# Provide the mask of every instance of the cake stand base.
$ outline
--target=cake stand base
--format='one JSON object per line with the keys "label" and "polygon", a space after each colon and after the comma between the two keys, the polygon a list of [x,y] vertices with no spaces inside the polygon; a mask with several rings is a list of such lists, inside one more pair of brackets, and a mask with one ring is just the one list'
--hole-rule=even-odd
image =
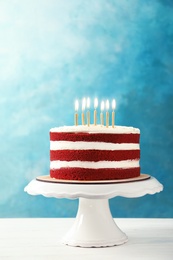
{"label": "cake stand base", "polygon": [[108,199],[90,199],[80,198],[79,203],[78,212],[74,223],[72,227],[62,240],[63,243],[70,246],[91,247],[108,247],[122,244],[128,241],[127,237],[119,228],[116,224],[113,219],[110,211]]}
{"label": "cake stand base", "polygon": [[157,181],[154,177],[149,178],[149,179],[125,183],[99,184],[75,184],[55,183],[33,180],[24,188],[26,192],[31,195],[42,195],[46,197],[65,198],[74,199],[79,198],[78,212],[74,224],[67,234],[63,237],[63,243],[70,246],[91,247],[105,247],[124,244],[128,240],[127,236],[118,228],[112,217],[109,206],[108,199],[118,196],[121,196],[129,198],[134,198],[143,196],[147,194],[154,194],[163,190],[163,185]]}

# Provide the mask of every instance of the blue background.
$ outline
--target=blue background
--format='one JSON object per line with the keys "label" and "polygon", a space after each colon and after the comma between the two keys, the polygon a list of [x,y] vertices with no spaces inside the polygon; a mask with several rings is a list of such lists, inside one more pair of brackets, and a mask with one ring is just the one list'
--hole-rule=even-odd
{"label": "blue background", "polygon": [[76,213],[78,200],[46,198],[39,196],[31,196],[23,191],[25,186],[36,176],[49,174],[49,129],[54,126],[73,125],[74,100],[85,96],[96,97],[100,99],[117,98],[116,123],[120,125],[139,127],[141,131],[141,171],[156,177],[164,186],[164,191],[153,196],[149,195],[140,198],[130,199],[118,197],[110,200],[111,211],[114,217],[173,217],[172,185],[173,179],[172,157],[173,153],[173,2],[168,0],[139,1],[135,0],[91,0],[87,1],[81,0],[62,1],[54,0],[14,0],[0,1],[0,151],[0,217],[74,217]]}

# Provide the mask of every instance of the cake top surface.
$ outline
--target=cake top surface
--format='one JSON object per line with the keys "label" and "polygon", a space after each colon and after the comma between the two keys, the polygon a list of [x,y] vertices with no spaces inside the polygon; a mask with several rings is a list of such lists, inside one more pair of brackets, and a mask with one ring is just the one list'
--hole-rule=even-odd
{"label": "cake top surface", "polygon": [[79,132],[96,133],[110,133],[114,134],[119,133],[128,133],[139,134],[140,132],[141,131],[137,128],[124,126],[120,126],[116,125],[114,128],[111,126],[108,127],[99,125],[89,125],[91,126],[83,125],[79,125],[77,126],[67,126],[55,127],[50,129],[50,132],[72,132],[70,133]]}

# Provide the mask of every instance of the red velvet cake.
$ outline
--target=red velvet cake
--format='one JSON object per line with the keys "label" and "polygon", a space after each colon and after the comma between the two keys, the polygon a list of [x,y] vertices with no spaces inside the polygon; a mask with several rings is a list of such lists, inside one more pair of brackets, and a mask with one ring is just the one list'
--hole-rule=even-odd
{"label": "red velvet cake", "polygon": [[119,126],[112,127],[96,126],[91,125],[90,127],[86,126],[68,126],[52,128],[50,131],[50,177],[63,180],[73,180],[88,181],[97,180],[95,181],[104,180],[115,180],[132,178],[140,176],[140,167],[139,163],[140,157],[140,146],[139,148],[140,131],[138,128]]}

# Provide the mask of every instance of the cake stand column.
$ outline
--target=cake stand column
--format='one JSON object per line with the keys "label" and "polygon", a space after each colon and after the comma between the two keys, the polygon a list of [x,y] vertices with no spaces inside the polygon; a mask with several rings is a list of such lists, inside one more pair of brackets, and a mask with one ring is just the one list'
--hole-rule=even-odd
{"label": "cake stand column", "polygon": [[123,244],[128,240],[127,236],[120,230],[116,224],[113,219],[110,211],[108,199],[93,199],[79,198],[79,203],[77,215],[74,223],[72,227],[69,231],[64,237],[62,241],[64,244],[72,246],[91,247],[105,247]]}

